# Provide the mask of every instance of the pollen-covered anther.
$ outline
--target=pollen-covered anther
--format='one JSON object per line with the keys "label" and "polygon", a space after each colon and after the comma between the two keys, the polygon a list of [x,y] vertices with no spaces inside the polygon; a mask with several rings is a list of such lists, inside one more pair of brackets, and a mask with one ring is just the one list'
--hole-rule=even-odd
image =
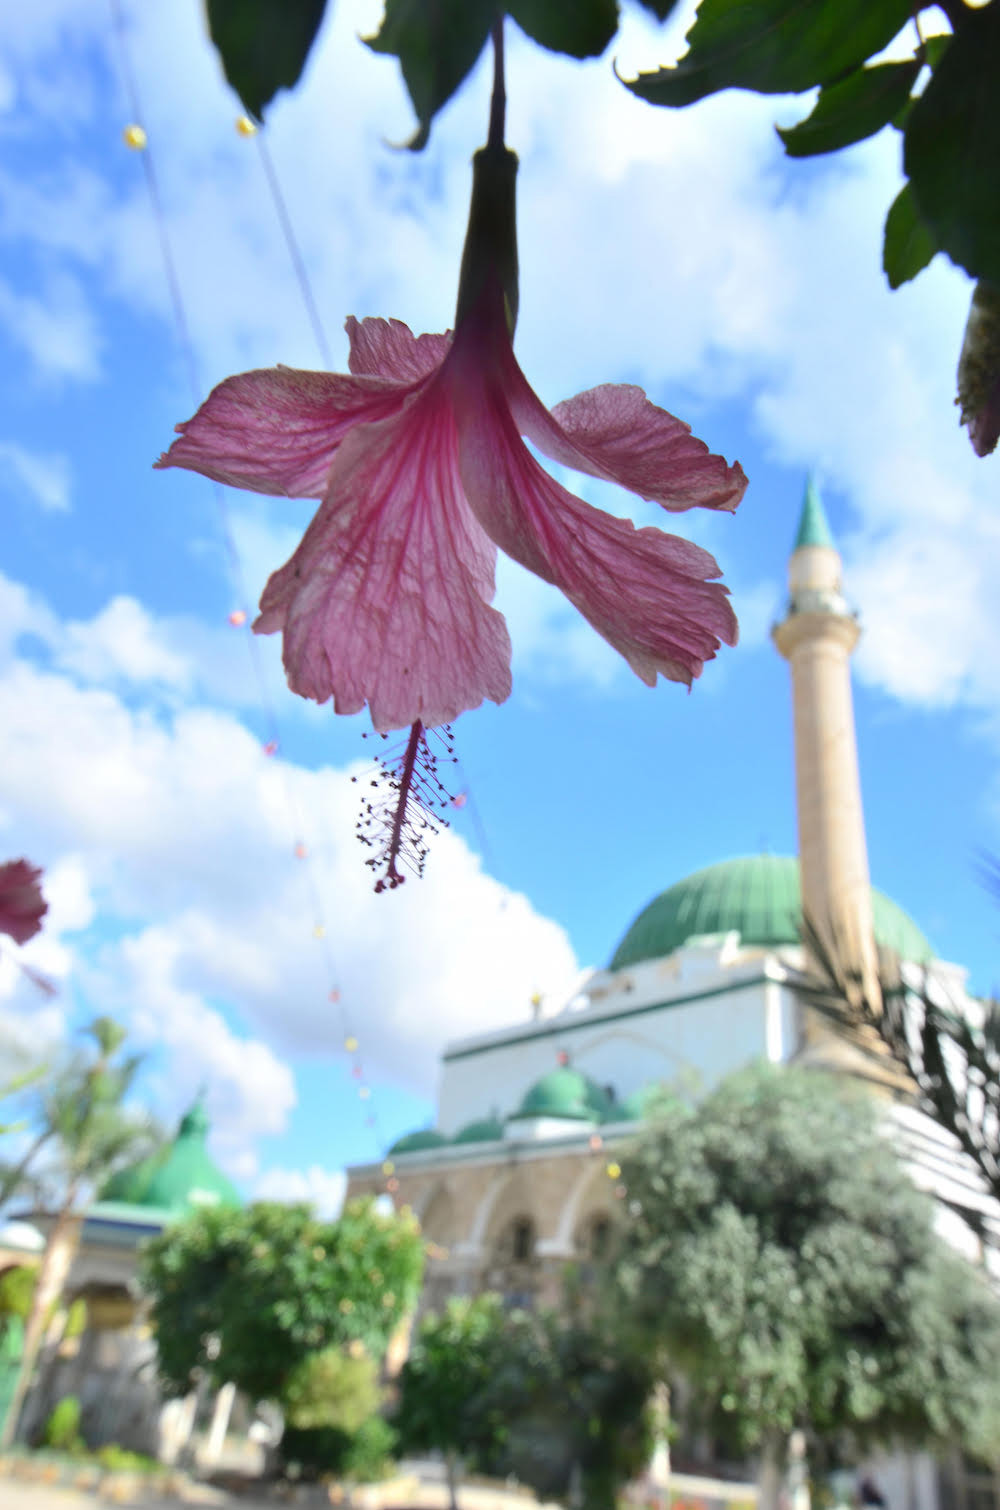
{"label": "pollen-covered anther", "polygon": [[453,758],[453,737],[450,725],[428,730],[419,721],[413,724],[405,742],[390,746],[376,758],[376,772],[363,799],[356,831],[361,843],[375,851],[365,862],[374,871],[380,872],[374,888],[377,894],[403,884],[406,870],[419,877],[423,873],[430,839],[448,823],[444,815],[453,797],[440,778],[440,761]]}

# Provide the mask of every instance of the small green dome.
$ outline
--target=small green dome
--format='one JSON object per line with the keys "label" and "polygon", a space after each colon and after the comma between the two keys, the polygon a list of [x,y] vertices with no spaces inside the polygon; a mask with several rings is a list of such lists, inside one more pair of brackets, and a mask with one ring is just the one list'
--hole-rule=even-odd
{"label": "small green dome", "polygon": [[394,1142],[388,1151],[393,1154],[401,1154],[432,1149],[445,1145],[448,1141],[437,1129],[423,1129],[404,1136]]}
{"label": "small green dome", "polygon": [[209,1123],[204,1107],[199,1100],[181,1120],[176,1139],[159,1153],[115,1174],[99,1192],[99,1201],[111,1201],[178,1212],[208,1205],[242,1205],[239,1194],[210,1158],[206,1146]]}
{"label": "small green dome", "polygon": [[471,1122],[465,1126],[458,1132],[453,1141],[457,1144],[465,1144],[498,1141],[503,1138],[503,1124],[496,1118],[492,1117]]}
{"label": "small green dome", "polygon": [[569,1066],[563,1066],[546,1075],[528,1090],[514,1118],[547,1118],[593,1122],[607,1120],[612,1106],[611,1098],[601,1086],[579,1071]]}
{"label": "small green dome", "polygon": [[[660,894],[637,917],[616,948],[609,969],[614,970],[669,955],[694,936],[739,931],[743,944],[774,947],[798,944],[801,907],[798,859],[764,854],[727,860],[697,871]],[[934,950],[914,922],[891,899],[873,888],[871,893],[876,938],[881,945],[911,962],[930,960]]]}
{"label": "small green dome", "polygon": [[639,1087],[624,1098],[617,1110],[620,1121],[640,1121],[647,1115],[649,1107],[663,1092],[663,1085],[652,1081]]}

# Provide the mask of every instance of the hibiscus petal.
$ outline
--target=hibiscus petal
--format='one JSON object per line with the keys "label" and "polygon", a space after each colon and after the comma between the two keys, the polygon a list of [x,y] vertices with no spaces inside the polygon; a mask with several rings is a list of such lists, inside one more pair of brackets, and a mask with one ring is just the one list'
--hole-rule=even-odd
{"label": "hibiscus petal", "polygon": [[451,344],[451,335],[425,334],[416,337],[405,323],[394,319],[369,318],[359,321],[350,316],[345,325],[350,343],[349,369],[353,375],[370,375],[405,383],[412,383],[428,376],[441,365]]}
{"label": "hibiscus petal", "polygon": [[604,384],[557,405],[551,415],[530,388],[510,354],[506,368],[511,406],[522,432],[548,456],[565,465],[615,483],[674,512],[697,506],[734,511],[744,494],[748,481],[739,463],[730,466],[691,433],[691,426],[650,402],[641,388],[633,385]]}
{"label": "hibiscus petal", "polygon": [[537,463],[522,443],[499,384],[457,385],[461,472],[470,506],[489,536],[508,554],[537,575],[559,587],[601,635],[620,652],[643,681],[652,686],[659,675],[689,684],[724,641],[735,645],[739,630],[724,586],[707,580],[720,574],[715,560],[698,546],[650,527],[641,529],[587,505],[559,486]]}
{"label": "hibiscus petal", "polygon": [[291,690],[322,703],[332,697],[336,713],[356,713],[368,702],[374,728],[382,732],[420,722],[429,727],[445,723],[488,698],[501,703],[510,693],[510,641],[503,615],[488,606],[494,592],[495,549],[470,513],[461,490],[454,419],[445,389],[434,383],[393,417],[347,438],[335,460],[326,497],[294,555],[266,584],[255,629],[263,633],[284,630],[283,657]]}
{"label": "hibiscus petal", "polygon": [[177,466],[190,469],[228,485],[268,494],[296,497],[323,497],[336,449],[354,426],[382,419],[399,410],[411,389],[370,376],[353,376],[297,370],[278,366],[233,376],[216,387],[192,419],[176,427],[180,436],[155,465],[159,468]]}
{"label": "hibiscus petal", "polygon": [[40,883],[42,872],[23,858],[0,865],[0,934],[6,934],[19,945],[25,944],[40,931],[48,905],[42,894]]}

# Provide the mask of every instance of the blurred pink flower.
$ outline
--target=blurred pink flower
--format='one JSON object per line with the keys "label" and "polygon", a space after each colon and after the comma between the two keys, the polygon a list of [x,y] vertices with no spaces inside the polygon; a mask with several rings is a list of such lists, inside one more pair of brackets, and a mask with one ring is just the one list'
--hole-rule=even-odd
{"label": "blurred pink flower", "polygon": [[375,730],[442,725],[488,698],[501,703],[511,692],[510,642],[504,618],[493,606],[496,547],[558,588],[650,686],[659,676],[689,684],[723,642],[736,643],[737,625],[714,558],[693,543],[592,508],[565,490],[535,460],[522,435],[559,464],[614,482],[669,510],[736,508],[747,485],[741,468],[711,454],[686,424],[650,403],[638,386],[605,384],[547,411],[527,383],[514,357],[500,280],[488,278],[452,337],[414,334],[399,321],[349,319],[350,376],[276,368],[231,377],[216,388],[157,465],[187,467],[228,485],[270,494],[321,498],[320,506],[293,556],[266,584],[254,629],[262,634],[282,630],[284,665],[293,691],[350,715],[368,704]]}
{"label": "blurred pink flower", "polygon": [[40,883],[42,872],[23,858],[0,865],[0,934],[7,934],[19,945],[23,945],[40,931],[48,906],[42,894]]}

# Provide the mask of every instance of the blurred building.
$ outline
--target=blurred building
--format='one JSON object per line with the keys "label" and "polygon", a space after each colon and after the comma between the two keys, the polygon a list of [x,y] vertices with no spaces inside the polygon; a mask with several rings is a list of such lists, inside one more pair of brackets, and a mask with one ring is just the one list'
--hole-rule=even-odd
{"label": "blurred building", "polygon": [[[110,1441],[172,1461],[190,1437],[199,1409],[211,1417],[217,1402],[194,1392],[186,1401],[162,1403],[157,1382],[156,1351],[137,1280],[139,1244],[201,1206],[243,1204],[237,1190],[212,1161],[207,1149],[209,1121],[200,1099],[181,1120],[176,1136],[157,1154],[112,1176],[95,1201],[66,1234],[63,1246],[64,1284],[58,1312],[53,1316],[22,1419],[21,1436],[28,1438],[43,1423],[56,1400],[71,1394],[80,1400],[83,1435],[93,1445]],[[37,1210],[0,1228],[0,1275],[12,1268],[35,1265],[54,1222],[53,1214]],[[0,1340],[0,1420],[4,1414],[20,1355],[19,1322],[10,1317]],[[232,1394],[222,1401],[227,1410],[232,1406]]]}

